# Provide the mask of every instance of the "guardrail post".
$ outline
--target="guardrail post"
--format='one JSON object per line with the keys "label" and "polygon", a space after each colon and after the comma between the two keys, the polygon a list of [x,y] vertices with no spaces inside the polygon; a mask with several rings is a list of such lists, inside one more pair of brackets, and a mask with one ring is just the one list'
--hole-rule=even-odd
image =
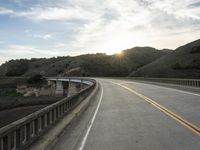
{"label": "guardrail post", "polygon": [[51,117],[52,121],[52,124],[54,122],[55,118],[54,114],[55,115],[54,109],[52,109]]}
{"label": "guardrail post", "polygon": [[22,140],[21,138],[22,141],[22,145],[25,145],[26,141],[26,125],[24,125],[23,127],[22,125],[21,132]]}
{"label": "guardrail post", "polygon": [[0,150],[4,149],[2,147],[2,138],[0,138]]}
{"label": "guardrail post", "polygon": [[60,116],[60,111],[61,113],[60,108],[60,104],[58,107],[58,119]]}
{"label": "guardrail post", "polygon": [[53,113],[54,119],[54,123],[56,119],[56,108],[54,108],[54,115]]}
{"label": "guardrail post", "polygon": [[48,127],[47,126],[47,114],[45,112],[44,117],[44,128]]}
{"label": "guardrail post", "polygon": [[62,103],[61,106],[62,110],[61,108],[62,111],[62,116],[64,113],[64,108]]}
{"label": "guardrail post", "polygon": [[20,143],[20,148],[23,144],[24,146],[24,126],[23,126],[19,129],[20,139],[19,137]]}
{"label": "guardrail post", "polygon": [[30,138],[30,123],[27,123],[26,126],[26,140],[27,142]]}
{"label": "guardrail post", "polygon": [[83,88],[83,79],[81,79],[81,91]]}
{"label": "guardrail post", "polygon": [[30,137],[34,137],[35,133],[35,126],[33,125],[35,125],[33,120],[30,124]]}
{"label": "guardrail post", "polygon": [[69,110],[68,109],[68,103],[66,101],[65,106],[65,111]]}
{"label": "guardrail post", "polygon": [[16,142],[17,138],[16,131],[14,131],[13,140],[13,149],[12,147],[13,150],[17,149],[17,140]]}
{"label": "guardrail post", "polygon": [[13,141],[14,139],[13,143],[14,141],[13,150],[17,150],[20,149],[20,130],[19,129],[15,131],[14,132],[14,136]]}
{"label": "guardrail post", "polygon": [[50,111],[48,112],[47,113],[47,126],[51,125],[50,124],[50,118],[51,114],[50,116],[51,111]]}
{"label": "guardrail post", "polygon": [[38,119],[35,119],[34,122],[34,134],[37,135],[39,131],[39,128]]}
{"label": "guardrail post", "polygon": [[42,115],[41,118],[41,125],[43,131],[45,127],[45,115]]}
{"label": "guardrail post", "polygon": [[12,141],[11,136],[12,136],[10,132],[7,136],[8,140],[8,144],[7,142],[8,146],[7,145],[8,149],[9,150],[11,150],[12,146],[12,142],[11,139]]}
{"label": "guardrail post", "polygon": [[43,131],[42,130],[42,122],[41,115],[38,120],[38,125],[39,123],[38,127],[39,125],[39,132]]}
{"label": "guardrail post", "polygon": [[62,117],[63,113],[63,105],[61,103],[60,108],[60,114]]}
{"label": "guardrail post", "polygon": [[55,111],[56,115],[55,117],[57,121],[58,115],[58,107],[57,105],[55,110],[57,111]]}
{"label": "guardrail post", "polygon": [[62,104],[60,106],[60,115],[61,117],[63,113]]}
{"label": "guardrail post", "polygon": [[7,150],[8,148],[8,137],[6,136],[4,137],[2,137],[1,142],[1,146],[2,150]]}
{"label": "guardrail post", "polygon": [[63,110],[63,115],[65,112],[65,103],[62,104]]}

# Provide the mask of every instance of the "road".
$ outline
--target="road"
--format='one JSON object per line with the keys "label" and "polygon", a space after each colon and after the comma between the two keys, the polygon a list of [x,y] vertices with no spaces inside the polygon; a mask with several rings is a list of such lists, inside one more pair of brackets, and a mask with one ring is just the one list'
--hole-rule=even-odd
{"label": "road", "polygon": [[97,79],[102,88],[97,99],[93,101],[87,110],[66,129],[55,144],[52,150],[111,150],[200,150],[200,94],[161,86],[136,82],[123,80],[109,79]]}

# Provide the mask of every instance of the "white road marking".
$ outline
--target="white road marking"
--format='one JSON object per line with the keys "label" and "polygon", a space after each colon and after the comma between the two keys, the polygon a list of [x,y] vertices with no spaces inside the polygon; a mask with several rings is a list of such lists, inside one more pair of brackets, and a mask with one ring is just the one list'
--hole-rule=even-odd
{"label": "white road marking", "polygon": [[[153,86],[165,89],[167,89],[172,91],[176,91],[181,93],[195,95],[196,96],[200,96],[200,94],[192,93],[194,92],[189,92],[181,90],[170,88],[157,85],[154,85],[150,83],[143,83],[141,84],[153,85]],[[133,82],[124,82],[119,84],[127,84],[131,83],[131,84],[135,83],[139,83],[140,82],[136,82],[132,81]]]}
{"label": "white road marking", "polygon": [[186,120],[177,114],[173,112],[165,107],[156,102],[156,100],[150,98],[136,91],[135,90],[123,85],[123,84],[112,82],[114,84],[118,85],[134,94],[146,101],[155,107],[163,112],[167,115],[183,125],[184,126],[189,129],[195,133],[200,136],[200,128],[197,126]]}
{"label": "white road marking", "polygon": [[91,129],[95,119],[100,106],[103,96],[103,88],[101,85],[101,93],[99,101],[96,109],[90,123],[86,132],[85,136],[84,136],[80,146],[78,150],[83,150],[84,147],[86,142]]}

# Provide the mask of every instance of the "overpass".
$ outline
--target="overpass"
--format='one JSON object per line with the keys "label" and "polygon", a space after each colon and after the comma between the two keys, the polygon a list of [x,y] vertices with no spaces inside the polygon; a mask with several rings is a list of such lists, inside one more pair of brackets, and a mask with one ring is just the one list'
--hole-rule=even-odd
{"label": "overpass", "polygon": [[[48,128],[48,124],[53,124],[50,126],[58,126],[60,127],[45,129],[45,132],[39,136],[43,136],[42,140],[36,140],[41,142],[37,142],[30,147],[30,149],[73,150],[71,149],[84,150],[120,150],[122,149],[131,150],[135,149],[140,150],[170,150],[174,149],[187,150],[200,150],[200,80],[166,79],[133,79],[97,78],[96,80],[98,84],[93,80],[84,79],[85,83],[91,82],[89,87],[83,90],[79,94],[72,98],[74,101],[63,100],[58,104],[54,105],[53,110],[50,107],[45,108],[46,114],[41,116],[42,111],[36,115],[39,115],[40,129],[47,127]],[[19,149],[24,146],[22,140],[22,145],[18,144],[19,140],[17,137],[19,130],[14,123],[13,128],[13,134],[9,133],[6,129],[0,131],[1,146],[1,150],[12,149]],[[32,126],[34,129],[33,131],[30,122],[25,125],[25,135],[23,135],[25,142],[33,136],[34,139],[39,137],[29,134],[37,130],[36,126]],[[69,121],[69,111],[74,111],[69,107],[69,103],[77,112],[71,114],[74,118]],[[85,106],[81,104],[86,101],[84,99],[89,96],[88,102]],[[75,104],[75,99],[80,99],[79,103]],[[72,115],[77,113],[82,112],[78,115]],[[63,118],[62,116],[68,116],[67,118]],[[82,105],[84,109],[79,108]],[[58,123],[52,123],[53,120]],[[48,114],[49,109],[52,111]],[[25,144],[29,145],[29,141]],[[63,79],[58,79],[63,82]],[[64,126],[61,128],[61,123]],[[75,109],[79,107],[78,111]],[[58,121],[59,120],[66,120],[64,121]],[[62,103],[66,105],[60,105]]]}

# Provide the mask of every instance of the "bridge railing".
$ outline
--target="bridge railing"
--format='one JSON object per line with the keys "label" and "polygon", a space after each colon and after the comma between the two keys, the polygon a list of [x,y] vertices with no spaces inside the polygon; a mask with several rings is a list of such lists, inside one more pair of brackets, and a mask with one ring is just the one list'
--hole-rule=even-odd
{"label": "bridge railing", "polygon": [[94,88],[96,84],[96,81],[91,79],[80,79],[83,81],[91,83],[93,83],[87,87],[88,88],[83,89],[79,92],[76,94],[69,97],[63,99],[40,110],[29,115],[6,126],[0,129],[0,150],[20,150],[24,149],[28,146],[41,135],[45,132],[56,123],[59,119],[68,114],[68,112],[74,108],[91,93]]}
{"label": "bridge railing", "polygon": [[200,79],[183,79],[167,78],[147,78],[137,77],[139,78],[132,77],[134,78],[129,78],[131,79],[144,81],[157,82],[172,84],[180,85],[189,86],[196,87],[200,87]]}

